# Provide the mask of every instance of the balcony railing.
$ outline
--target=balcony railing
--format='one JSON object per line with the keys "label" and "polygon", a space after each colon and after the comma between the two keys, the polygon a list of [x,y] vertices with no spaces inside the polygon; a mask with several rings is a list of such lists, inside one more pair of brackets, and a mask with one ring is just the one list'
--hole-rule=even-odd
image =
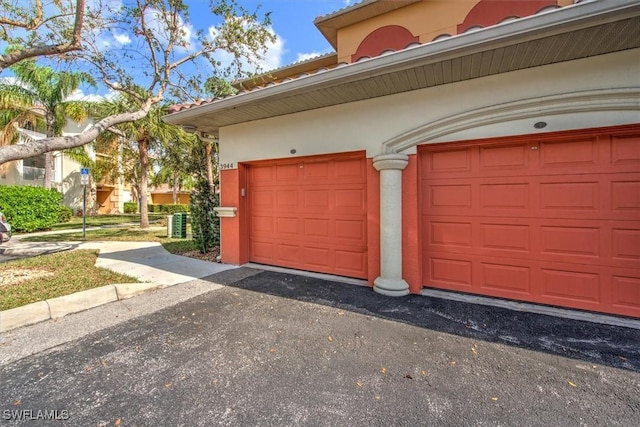
{"label": "balcony railing", "polygon": [[23,180],[28,180],[32,181],[45,179],[44,178],[45,170],[44,168],[40,168],[27,166],[23,166],[23,172],[22,174]]}

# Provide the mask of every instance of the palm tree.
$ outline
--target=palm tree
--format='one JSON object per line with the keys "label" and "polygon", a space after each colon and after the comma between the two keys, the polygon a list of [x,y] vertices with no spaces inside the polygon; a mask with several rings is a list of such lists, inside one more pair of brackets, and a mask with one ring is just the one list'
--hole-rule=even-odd
{"label": "palm tree", "polygon": [[[148,192],[149,172],[151,164],[150,153],[155,150],[161,145],[166,145],[184,139],[185,132],[180,128],[165,123],[162,118],[168,112],[168,105],[154,105],[150,110],[148,115],[138,121],[119,124],[114,129],[110,128],[105,137],[115,140],[122,139],[126,141],[134,141],[137,146],[138,156],[138,163],[135,172],[139,172],[137,186],[140,209],[140,228],[149,228],[148,209]],[[139,106],[133,97],[122,95],[114,99],[101,102],[97,107],[98,118],[129,111],[135,111]]]}
{"label": "palm tree", "polygon": [[[40,67],[33,61],[23,61],[11,67],[17,79],[14,83],[0,83],[0,106],[13,105],[13,111],[4,110],[7,115],[6,119],[12,115],[14,120],[25,123],[29,116],[34,114],[35,109],[41,110],[44,115],[47,137],[61,136],[67,118],[80,122],[88,117],[89,109],[89,104],[82,101],[70,101],[66,99],[84,83],[95,85],[93,78],[89,74],[82,72],[57,72],[49,67]],[[44,187],[51,188],[53,181],[53,157],[52,152],[45,152],[45,164]]]}

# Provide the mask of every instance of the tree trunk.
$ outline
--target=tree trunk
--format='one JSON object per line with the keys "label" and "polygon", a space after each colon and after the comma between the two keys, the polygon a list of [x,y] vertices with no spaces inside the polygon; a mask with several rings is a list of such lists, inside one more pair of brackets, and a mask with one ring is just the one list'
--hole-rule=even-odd
{"label": "tree trunk", "polygon": [[[45,153],[45,157],[44,180],[43,184],[44,188],[49,189],[53,188],[54,158],[53,153],[50,151]],[[47,138],[50,138],[54,136],[54,129],[55,117],[52,112],[47,111],[46,116],[46,124],[47,128],[46,133]]]}
{"label": "tree trunk", "polygon": [[139,193],[140,215],[140,228],[144,229],[149,227],[147,196],[148,180],[148,164],[149,160],[148,153],[148,139],[146,136],[139,140],[138,141],[140,163],[140,184]]}
{"label": "tree trunk", "polygon": [[177,204],[178,202],[178,188],[179,184],[178,175],[177,171],[173,170],[173,188],[172,192],[173,200],[173,204]]}
{"label": "tree trunk", "polygon": [[212,151],[213,147],[213,143],[210,141],[205,141],[206,164],[207,168],[207,179],[210,187],[210,191],[214,192],[214,185],[213,164]]}
{"label": "tree trunk", "polygon": [[53,167],[54,157],[52,152],[46,152],[45,155],[44,181],[43,184],[44,188],[51,189],[53,186]]}

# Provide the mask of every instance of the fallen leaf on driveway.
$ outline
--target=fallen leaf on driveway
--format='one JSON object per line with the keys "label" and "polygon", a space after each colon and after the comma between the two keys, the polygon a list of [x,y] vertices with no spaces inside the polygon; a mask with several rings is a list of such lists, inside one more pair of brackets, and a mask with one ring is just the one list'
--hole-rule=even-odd
{"label": "fallen leaf on driveway", "polygon": [[120,426],[122,422],[123,421],[119,418],[115,420],[114,425],[116,426]]}
{"label": "fallen leaf on driveway", "polygon": [[172,383],[166,383],[165,386],[165,388],[170,388],[172,387]]}
{"label": "fallen leaf on driveway", "polygon": [[493,401],[497,401],[499,399],[496,397],[491,397],[492,402]]}
{"label": "fallen leaf on driveway", "polygon": [[332,342],[333,340],[332,336],[328,336],[327,339],[329,342]]}
{"label": "fallen leaf on driveway", "polygon": [[573,387],[577,387],[576,384],[570,381],[568,381],[568,384]]}
{"label": "fallen leaf on driveway", "polygon": [[357,380],[356,385],[358,388],[362,388],[363,386],[363,385],[359,380],[358,382]]}
{"label": "fallen leaf on driveway", "polygon": [[384,366],[381,370],[382,375],[383,374],[386,374],[386,369]]}
{"label": "fallen leaf on driveway", "polygon": [[18,406],[22,404],[21,399],[16,399],[18,400],[15,400],[13,404],[14,406]]}

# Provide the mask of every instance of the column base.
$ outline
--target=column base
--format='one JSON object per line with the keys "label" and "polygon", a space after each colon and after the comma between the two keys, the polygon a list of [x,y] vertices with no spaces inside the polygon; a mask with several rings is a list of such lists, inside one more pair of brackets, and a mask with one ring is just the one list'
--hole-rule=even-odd
{"label": "column base", "polygon": [[400,278],[385,278],[379,277],[374,280],[374,286],[373,288],[375,292],[388,296],[392,296],[396,297],[408,295],[409,293],[409,286],[406,281]]}

